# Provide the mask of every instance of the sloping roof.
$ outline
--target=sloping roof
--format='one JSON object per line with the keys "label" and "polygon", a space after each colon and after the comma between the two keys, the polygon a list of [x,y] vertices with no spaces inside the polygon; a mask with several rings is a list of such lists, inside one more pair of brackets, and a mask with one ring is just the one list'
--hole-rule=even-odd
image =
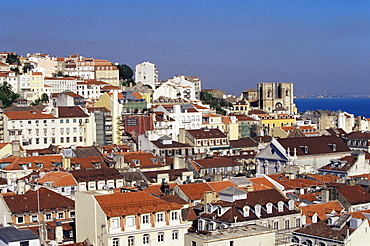
{"label": "sloping roof", "polygon": [[207,183],[190,183],[192,184],[188,184],[178,185],[179,189],[191,200],[202,200],[204,196],[204,192],[210,191],[214,191],[213,190]]}
{"label": "sloping roof", "polygon": [[[147,171],[143,171],[142,174],[143,175],[152,183],[156,183],[154,179],[156,179],[158,174],[168,174],[169,176],[169,181],[172,182],[176,180],[178,178],[182,176],[183,172],[187,172],[190,170],[186,169],[173,169],[169,170],[165,170]],[[158,180],[157,181],[158,183]]]}
{"label": "sloping roof", "polygon": [[254,147],[258,147],[258,143],[252,138],[248,137],[244,138],[241,138],[237,140],[230,140],[229,143],[231,147],[236,148]]}
{"label": "sloping roof", "polygon": [[326,220],[327,218],[327,214],[335,213],[334,214],[334,215],[338,215],[345,211],[344,210],[344,209],[338,201],[330,201],[330,202],[315,204],[299,207],[301,211],[302,215],[306,215],[306,223],[308,224],[312,223],[312,215],[317,213],[319,220]]}
{"label": "sloping roof", "polygon": [[230,195],[245,195],[248,193],[246,192],[241,190],[235,187],[231,186],[229,187],[228,187],[220,191],[219,190],[219,194]]}
{"label": "sloping roof", "polygon": [[339,241],[343,241],[346,237],[347,233],[347,230],[350,234],[355,230],[349,227],[350,226],[344,225],[340,230],[336,230],[328,224],[328,220],[324,220],[313,224],[306,225],[305,227],[298,229],[293,232],[294,236],[294,232],[316,236],[323,238],[326,238]]}
{"label": "sloping roof", "polygon": [[43,169],[53,169],[56,167],[52,164],[54,163],[58,163],[62,162],[62,156],[60,155],[52,155],[46,156],[38,156],[20,157],[16,157],[12,156],[7,158],[0,159],[0,163],[9,163],[8,165],[3,168],[3,170],[22,170],[24,169],[20,166],[23,165],[27,165],[28,170],[36,170],[41,169],[41,167],[38,167],[37,164],[42,164],[42,170]]}
{"label": "sloping roof", "polygon": [[74,164],[79,164],[81,169],[93,169],[95,168],[95,164],[99,164],[100,163],[101,168],[108,168],[108,166],[106,162],[104,161],[106,160],[104,157],[100,156],[91,156],[89,157],[72,157],[70,160],[71,166],[76,165]]}
{"label": "sloping roof", "polygon": [[85,113],[85,112],[81,107],[77,106],[59,106],[58,109],[58,117],[61,118],[78,118],[82,117],[84,118],[89,117],[89,115]]}
{"label": "sloping roof", "polygon": [[356,131],[349,133],[345,136],[347,140],[348,139],[357,139],[366,140],[370,140],[370,132],[365,132]]}
{"label": "sloping roof", "polygon": [[97,181],[106,180],[112,180],[121,179],[123,178],[119,171],[114,168],[101,168],[101,169],[81,170],[77,170],[71,171],[71,173],[78,183],[79,182]]}
{"label": "sloping roof", "polygon": [[218,193],[219,192],[229,187],[237,187],[234,183],[228,180],[224,180],[222,181],[208,182],[208,184],[212,189]]}
{"label": "sloping roof", "polygon": [[199,167],[204,168],[225,167],[230,167],[237,166],[241,166],[242,164],[240,163],[227,158],[221,157],[212,157],[214,158],[204,159],[195,160],[192,162],[195,162]]}
{"label": "sloping roof", "polygon": [[207,129],[203,128],[201,129],[191,130],[187,130],[188,133],[192,136],[197,139],[218,138],[224,138],[228,137],[220,130],[215,128],[216,129]]}
{"label": "sloping roof", "polygon": [[42,177],[38,179],[37,178],[37,183],[42,184],[50,182],[53,182],[53,186],[55,187],[68,186],[73,186],[77,185],[77,184],[71,173],[63,172],[48,172]]}
{"label": "sloping roof", "polygon": [[[36,191],[29,191],[24,194],[20,195],[11,195],[3,197],[9,209],[12,214],[37,213],[38,211],[38,204],[41,212],[45,212],[62,210],[73,209],[75,208],[75,202],[71,199],[52,191],[46,188],[41,187]],[[42,199],[42,202],[38,203],[38,196]]]}
{"label": "sloping roof", "polygon": [[39,239],[39,236],[31,231],[27,229],[24,229],[20,230],[14,227],[10,226],[8,227],[4,227],[0,228],[0,240],[7,244],[14,242],[28,241],[30,240]]}
{"label": "sloping roof", "polygon": [[362,186],[358,185],[353,185],[355,186],[348,186],[337,188],[337,191],[352,205],[360,204],[365,203],[369,203],[370,201],[370,193],[365,190]]}
{"label": "sloping roof", "polygon": [[193,147],[191,146],[190,145],[186,143],[182,143],[174,141],[173,140],[171,144],[164,144],[160,141],[156,140],[158,141],[151,141],[155,146],[161,149],[162,148],[189,148]]}
{"label": "sloping roof", "polygon": [[142,151],[138,151],[136,152],[130,152],[122,153],[124,156],[124,160],[129,163],[130,167],[134,167],[142,169],[143,168],[155,168],[164,167],[164,164],[155,156],[151,153],[147,153]]}
{"label": "sloping roof", "polygon": [[53,119],[57,118],[55,117],[51,114],[47,114],[40,111],[30,110],[32,111],[5,111],[4,114],[11,120],[19,120],[38,119]]}
{"label": "sloping roof", "polygon": [[[290,155],[294,156],[294,150],[296,150],[297,156],[310,155],[324,154],[340,152],[350,152],[350,150],[340,138],[335,136],[321,136],[317,137],[306,137],[292,138],[288,138],[276,139],[287,151],[288,147],[290,150]],[[305,148],[303,147],[307,147],[307,153],[305,153]],[[336,145],[334,150],[333,145]]]}
{"label": "sloping roof", "polygon": [[332,175],[326,175],[312,174],[308,174],[308,176],[316,180],[318,180],[326,184],[328,183],[335,182],[340,179],[340,177]]}
{"label": "sloping roof", "polygon": [[127,215],[131,215],[157,212],[164,211],[181,209],[181,205],[175,203],[171,203],[158,198],[149,194],[145,192],[139,191],[140,192],[116,193],[107,195],[95,196],[95,198],[100,206],[108,217],[117,217]]}
{"label": "sloping roof", "polygon": [[72,149],[72,150],[77,157],[91,157],[102,156],[102,154],[99,148],[95,146],[93,146],[85,147],[79,146],[74,149]]}

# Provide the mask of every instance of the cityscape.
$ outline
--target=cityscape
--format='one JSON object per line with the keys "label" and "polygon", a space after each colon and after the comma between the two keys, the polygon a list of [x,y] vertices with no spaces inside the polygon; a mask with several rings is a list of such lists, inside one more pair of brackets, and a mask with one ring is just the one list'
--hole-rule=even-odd
{"label": "cityscape", "polygon": [[370,187],[370,119],[343,111],[316,110],[299,113],[295,101],[294,83],[262,82],[233,95],[219,89],[204,89],[200,77],[178,75],[165,81],[159,80],[160,71],[154,63],[146,61],[136,65],[134,69],[125,64],[116,64],[104,59],[90,58],[77,54],[60,57],[39,53],[29,53],[23,56],[13,52],[2,52],[0,56],[1,99],[0,124],[0,211],[3,215],[1,220],[0,238],[7,246],[13,239],[21,245],[89,245],[105,246],[166,245],[173,243],[180,245],[346,245],[364,245],[364,238],[369,237]]}
{"label": "cityscape", "polygon": [[370,138],[369,33],[370,1],[273,1],[269,0],[197,1],[130,0],[20,1],[2,1],[0,7],[0,222],[0,246],[326,246],[370,246]]}

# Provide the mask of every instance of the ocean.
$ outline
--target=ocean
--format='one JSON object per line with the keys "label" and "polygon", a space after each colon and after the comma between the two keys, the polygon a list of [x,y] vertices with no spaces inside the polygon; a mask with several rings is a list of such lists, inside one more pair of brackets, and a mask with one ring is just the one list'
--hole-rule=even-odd
{"label": "ocean", "polygon": [[339,110],[348,112],[355,115],[355,117],[359,116],[363,116],[370,119],[370,98],[321,98],[313,99],[299,98],[294,100],[299,112],[304,112],[308,110],[314,111],[319,109],[324,110],[338,111]]}

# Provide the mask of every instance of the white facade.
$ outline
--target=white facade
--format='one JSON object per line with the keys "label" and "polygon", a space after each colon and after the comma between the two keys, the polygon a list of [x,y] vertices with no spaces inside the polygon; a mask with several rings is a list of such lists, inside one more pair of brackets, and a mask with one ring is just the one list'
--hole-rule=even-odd
{"label": "white facade", "polygon": [[135,70],[135,80],[137,84],[137,82],[141,82],[145,85],[149,85],[153,88],[151,89],[155,89],[158,84],[158,69],[157,69],[155,64],[148,62],[144,62],[140,64],[138,64],[136,65]]}
{"label": "white facade", "polygon": [[70,91],[76,93],[77,91],[77,82],[83,81],[75,78],[66,77],[64,78],[44,77],[44,84],[51,87],[52,88],[48,88],[51,92],[52,93],[60,93],[66,91]]}
{"label": "white facade", "polygon": [[189,101],[192,100],[196,100],[195,85],[195,83],[187,80],[186,76],[180,75],[182,76],[176,76],[172,79],[171,79],[164,83],[154,91],[153,96],[153,100],[155,100],[159,98],[164,96],[171,99],[184,99]]}
{"label": "white facade", "polygon": [[176,104],[178,105],[173,105],[173,108],[166,108],[162,106],[157,107],[154,111],[155,112],[162,112],[175,121],[172,125],[172,132],[169,134],[172,134],[172,139],[176,141],[178,141],[178,136],[180,127],[181,128],[183,128],[187,130],[198,129],[200,129],[202,125],[202,113],[198,111],[191,105],[182,105]]}
{"label": "white facade", "polygon": [[109,83],[107,83],[102,81],[90,80],[84,80],[86,81],[77,82],[77,94],[82,96],[87,99],[91,99],[94,100],[99,99],[102,94],[101,89]]}

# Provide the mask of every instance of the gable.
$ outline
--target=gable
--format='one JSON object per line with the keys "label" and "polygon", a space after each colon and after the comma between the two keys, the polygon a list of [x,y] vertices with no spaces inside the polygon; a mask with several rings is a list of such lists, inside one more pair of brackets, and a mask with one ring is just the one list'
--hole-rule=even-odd
{"label": "gable", "polygon": [[256,155],[256,159],[269,159],[279,161],[287,161],[288,159],[286,153],[285,155],[285,150],[278,142],[273,140],[269,144]]}

